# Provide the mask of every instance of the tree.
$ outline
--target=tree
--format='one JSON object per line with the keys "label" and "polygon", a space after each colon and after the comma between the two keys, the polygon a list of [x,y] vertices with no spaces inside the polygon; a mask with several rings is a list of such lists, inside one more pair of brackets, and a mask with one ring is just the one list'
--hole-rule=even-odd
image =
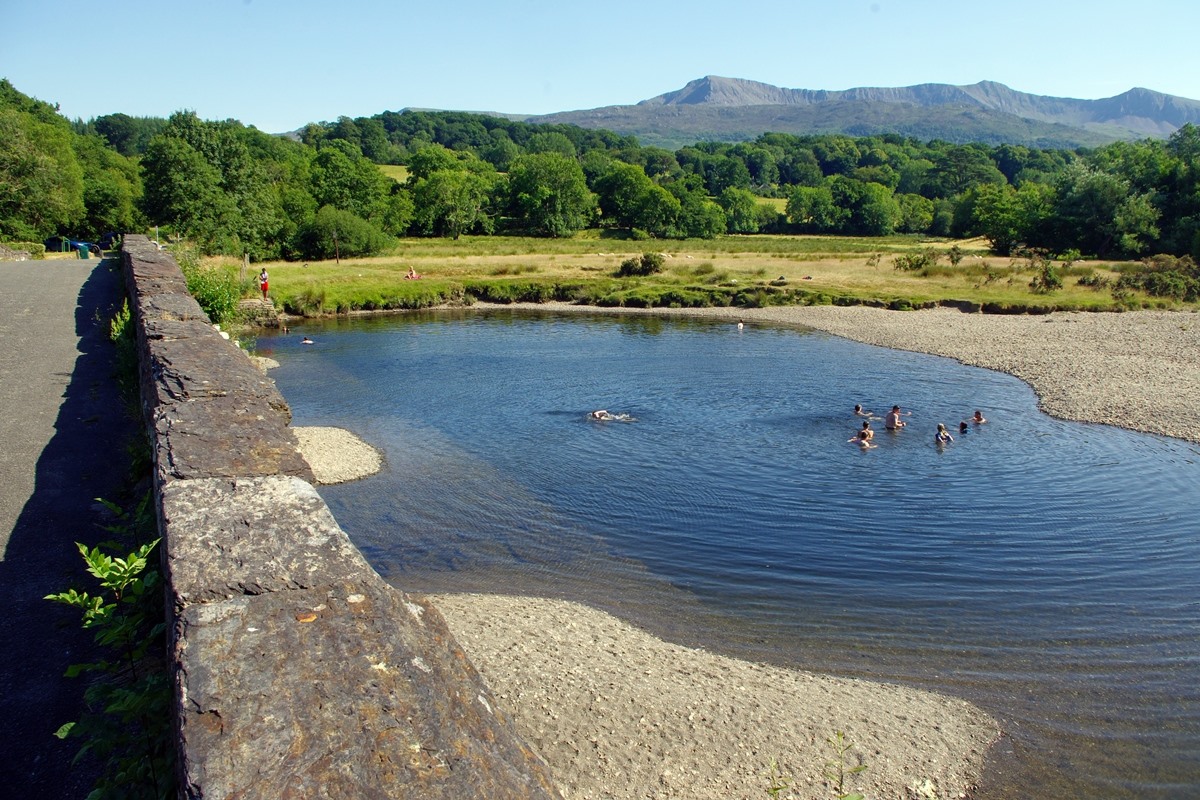
{"label": "tree", "polygon": [[933,167],[928,177],[928,188],[932,193],[925,196],[938,197],[951,197],[961,194],[976,184],[990,183],[1005,184],[1007,180],[990,158],[987,151],[981,145],[966,145],[964,146],[947,146],[933,157]]}
{"label": "tree", "polygon": [[577,151],[574,143],[567,136],[560,132],[541,132],[531,135],[525,146],[527,153],[558,153],[573,158],[577,157]]}
{"label": "tree", "polygon": [[137,230],[141,227],[137,207],[142,195],[142,185],[139,170],[134,161],[105,146],[105,141],[97,135],[75,136],[74,147],[84,175],[84,193],[85,215],[81,232],[83,236],[93,241],[105,232],[121,232]]}
{"label": "tree", "polygon": [[887,187],[877,183],[865,183],[858,204],[852,211],[851,224],[855,232],[870,236],[885,236],[893,234],[902,219],[901,210],[891,190]]}
{"label": "tree", "polygon": [[152,140],[142,161],[145,187],[143,209],[152,222],[175,225],[195,240],[203,252],[241,255],[245,252],[256,258],[278,257],[285,224],[281,214],[280,197],[263,166],[263,161],[252,154],[249,142],[265,135],[234,122],[203,122],[192,111],[173,114],[163,132]]}
{"label": "tree", "polygon": [[221,176],[219,170],[208,162],[201,153],[185,141],[177,137],[161,135],[150,142],[142,162],[145,188],[143,199],[143,210],[152,223],[173,225],[185,234],[206,242],[214,242],[222,226],[228,225],[235,209],[232,198],[221,189]]}
{"label": "tree", "polygon": [[426,178],[434,172],[462,168],[461,161],[456,153],[439,144],[435,144],[422,147],[413,152],[409,159],[408,168],[410,184],[415,185],[416,181],[422,178]]}
{"label": "tree", "polygon": [[515,161],[510,172],[510,205],[513,213],[533,234],[554,237],[568,236],[585,227],[594,219],[597,211],[595,196],[588,190],[582,169],[575,159],[556,152],[526,154]]}
{"label": "tree", "polygon": [[619,227],[649,229],[640,219],[646,196],[656,186],[640,167],[614,160],[609,165],[605,173],[596,179],[593,188],[596,194],[602,217]]}
{"label": "tree", "polygon": [[934,201],[916,194],[897,194],[896,198],[900,212],[900,221],[897,227],[899,231],[906,233],[923,233],[929,231],[934,221]]}
{"label": "tree", "polygon": [[710,195],[718,195],[728,187],[748,188],[751,186],[751,175],[745,164],[741,160],[729,156],[719,155],[707,160],[705,177],[708,191]]}
{"label": "tree", "polygon": [[502,130],[493,130],[490,134],[492,141],[480,150],[480,157],[489,162],[497,171],[507,172],[513,160],[521,154],[521,148]]}
{"label": "tree", "polygon": [[677,225],[682,212],[680,200],[665,188],[656,184],[651,184],[647,191],[640,196],[635,214],[633,228],[647,232],[653,237],[665,238],[679,235]]}
{"label": "tree", "polygon": [[1029,183],[1016,190],[1007,185],[985,184],[972,188],[970,201],[973,231],[987,238],[993,251],[1001,255],[1009,255],[1021,245],[1040,247],[1051,247],[1048,227],[1053,211],[1053,189],[1042,184]]}
{"label": "tree", "polygon": [[1060,230],[1055,245],[1060,252],[1073,247],[1087,253],[1093,253],[1102,258],[1114,254],[1137,254],[1158,234],[1158,213],[1147,194],[1132,194],[1128,180],[1077,162],[1069,166],[1059,178],[1054,213]]}
{"label": "tree", "polygon": [[752,234],[759,232],[760,220],[758,209],[759,203],[756,197],[748,190],[735,187],[730,187],[724,191],[717,200],[725,213],[727,225],[727,232],[738,234]]}
{"label": "tree", "polygon": [[441,170],[417,181],[413,189],[414,214],[413,223],[416,228],[428,235],[448,236],[457,240],[462,233],[469,233],[475,230],[485,233],[492,233],[493,223],[486,209],[494,183],[479,175],[465,170]]}
{"label": "tree", "polygon": [[395,241],[369,222],[349,212],[326,206],[318,211],[312,221],[301,227],[297,234],[294,244],[295,249],[301,258],[314,259],[326,259],[336,257],[354,257],[374,255]]}
{"label": "tree", "polygon": [[137,118],[121,113],[116,113],[95,118],[92,122],[95,131],[106,140],[111,147],[122,155],[129,157],[144,153],[151,139],[165,128],[167,120],[160,118]]}
{"label": "tree", "polygon": [[[725,213],[721,207],[703,193],[696,191],[686,191],[679,196],[680,210],[676,235],[685,238],[711,239],[725,232],[727,224]],[[677,183],[671,186],[681,185]]]}
{"label": "tree", "polygon": [[58,231],[69,229],[84,217],[83,173],[72,147],[73,134],[67,121],[56,115],[51,108],[17,93],[7,81],[0,81],[0,237],[23,240],[39,241]]}
{"label": "tree", "polygon": [[828,233],[839,229],[849,214],[835,204],[830,186],[826,184],[818,187],[800,186],[793,189],[789,196],[785,211],[789,222],[798,227],[803,233]]}

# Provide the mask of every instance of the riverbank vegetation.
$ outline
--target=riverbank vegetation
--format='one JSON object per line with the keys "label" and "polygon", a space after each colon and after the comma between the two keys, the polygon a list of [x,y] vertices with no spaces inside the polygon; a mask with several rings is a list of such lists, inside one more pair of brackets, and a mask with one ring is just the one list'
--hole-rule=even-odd
{"label": "riverbank vegetation", "polygon": [[[1190,305],[1181,298],[1152,295],[1142,283],[1149,275],[1165,276],[1181,259],[1157,266],[1140,262],[1056,260],[1037,250],[999,258],[990,252],[986,240],[936,240],[911,237],[725,236],[714,239],[672,242],[663,250],[645,250],[646,242],[593,235],[549,241],[535,237],[463,236],[457,240],[404,238],[385,256],[310,262],[268,262],[272,301],[280,310],[299,317],[483,303],[558,301],[610,307],[691,307],[808,304],[868,305],[904,310],[942,305],[993,313],[1045,313],[1057,310],[1111,311],[1138,308],[1169,308]],[[205,263],[237,284],[236,262],[211,257]],[[406,277],[410,270],[422,276],[415,280]],[[636,275],[647,262],[654,267]]]}

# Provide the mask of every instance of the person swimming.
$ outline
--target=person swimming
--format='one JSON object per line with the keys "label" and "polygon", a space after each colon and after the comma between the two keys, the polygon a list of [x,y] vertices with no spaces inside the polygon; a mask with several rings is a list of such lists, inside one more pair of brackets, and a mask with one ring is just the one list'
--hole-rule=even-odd
{"label": "person swimming", "polygon": [[965,421],[961,421],[959,426],[959,430],[960,434],[966,434],[969,429],[968,423]]}
{"label": "person swimming", "polygon": [[976,410],[973,416],[971,421],[976,424],[982,424],[988,422],[983,416],[981,410]]}
{"label": "person swimming", "polygon": [[942,445],[955,441],[953,437],[946,428],[943,423],[937,423],[937,431],[935,434],[935,444]]}
{"label": "person swimming", "polygon": [[589,419],[600,421],[614,421],[631,422],[636,419],[627,413],[619,413],[615,414],[603,409],[593,411],[589,413]]}
{"label": "person swimming", "polygon": [[301,344],[304,344],[309,345],[314,344],[313,340],[307,336],[306,336],[302,338]]}
{"label": "person swimming", "polygon": [[871,411],[863,409],[862,404],[856,404],[854,407],[854,415],[859,416],[874,418],[876,415]]}
{"label": "person swimming", "polygon": [[857,436],[849,441],[857,443],[861,449],[871,449],[876,447],[876,445],[872,443],[872,432],[869,428],[865,428],[859,432]]}
{"label": "person swimming", "polygon": [[885,428],[888,430],[898,430],[906,426],[906,422],[901,420],[902,413],[898,405],[894,405],[889,413],[885,417]]}

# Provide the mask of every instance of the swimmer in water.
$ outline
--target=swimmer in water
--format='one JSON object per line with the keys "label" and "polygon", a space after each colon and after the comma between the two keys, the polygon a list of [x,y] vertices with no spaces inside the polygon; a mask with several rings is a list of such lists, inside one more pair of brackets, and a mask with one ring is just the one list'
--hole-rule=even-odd
{"label": "swimmer in water", "polygon": [[961,421],[959,427],[960,435],[967,433],[969,429],[968,423],[965,421]]}
{"label": "swimmer in water", "polygon": [[976,424],[982,424],[987,422],[987,421],[979,410],[976,410],[973,416],[971,421]]}
{"label": "swimmer in water", "polygon": [[857,436],[849,441],[856,442],[861,449],[871,449],[877,447],[872,442],[872,432],[865,427]]}
{"label": "swimmer in water", "polygon": [[853,437],[848,441],[853,442],[857,442],[861,445],[864,441],[869,442],[873,439],[874,433],[873,429],[870,426],[870,421],[864,421],[861,430]]}
{"label": "swimmer in water", "polygon": [[636,418],[626,413],[620,413],[614,414],[606,410],[601,409],[593,411],[589,415],[589,419],[600,421],[614,421],[629,422],[636,421]]}
{"label": "swimmer in water", "polygon": [[944,424],[938,422],[937,431],[935,435],[935,443],[940,446],[954,441],[953,437],[947,430]]}
{"label": "swimmer in water", "polygon": [[876,418],[876,416],[873,412],[868,410],[864,410],[861,404],[856,404],[854,408],[854,415],[857,416],[872,418]]}
{"label": "swimmer in water", "polygon": [[306,336],[302,338],[301,344],[304,344],[309,345],[314,344],[314,343],[312,339]]}

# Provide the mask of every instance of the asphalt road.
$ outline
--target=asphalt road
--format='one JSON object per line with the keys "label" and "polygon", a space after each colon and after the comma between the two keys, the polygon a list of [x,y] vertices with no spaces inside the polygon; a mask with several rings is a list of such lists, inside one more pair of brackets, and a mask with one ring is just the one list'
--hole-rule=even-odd
{"label": "asphalt road", "polygon": [[94,778],[90,764],[70,766],[79,742],[59,742],[52,734],[63,723],[78,718],[84,679],[63,678],[68,664],[89,660],[92,636],[80,630],[78,612],[42,598],[70,587],[91,588],[73,542],[96,543],[110,537],[102,528],[95,497],[124,503],[127,480],[126,446],[139,427],[119,398],[113,377],[114,349],[108,339],[108,319],[121,300],[122,282],[115,261],[87,260],[0,262],[0,551],[0,739],[5,754],[0,760],[0,795],[17,798],[84,798]]}

